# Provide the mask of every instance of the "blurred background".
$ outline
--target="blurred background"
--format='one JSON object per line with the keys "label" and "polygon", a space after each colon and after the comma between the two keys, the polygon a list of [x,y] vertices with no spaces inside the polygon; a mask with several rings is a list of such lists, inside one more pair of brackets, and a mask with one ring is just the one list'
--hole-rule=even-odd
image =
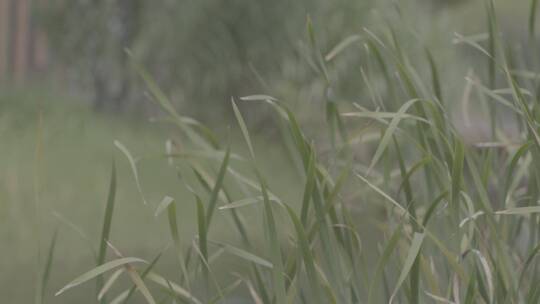
{"label": "blurred background", "polygon": [[[83,303],[93,284],[55,298],[51,295],[64,284],[93,265],[90,247],[98,242],[112,159],[116,159],[119,174],[118,211],[113,222],[113,242],[127,254],[150,259],[169,239],[166,225],[154,217],[151,208],[143,206],[127,161],[114,147],[113,140],[120,140],[138,159],[142,187],[149,201],[158,202],[166,193],[181,200],[182,229],[186,235],[193,235],[195,211],[192,201],[182,201],[187,195],[179,185],[177,175],[162,159],[166,141],[175,137],[168,126],[154,122],[162,114],[149,98],[144,85],[132,67],[131,60],[141,63],[173,102],[180,113],[196,118],[233,142],[242,140],[228,133],[236,127],[230,104],[231,98],[254,94],[268,94],[286,102],[299,114],[310,135],[324,147],[326,143],[319,125],[324,112],[323,100],[330,97],[348,107],[354,102],[371,108],[370,92],[362,74],[367,73],[377,89],[386,95],[381,73],[374,69],[373,56],[361,40],[365,28],[381,35],[390,26],[400,33],[401,44],[422,77],[430,78],[423,50],[428,46],[441,72],[445,98],[449,103],[461,101],[467,71],[486,58],[471,50],[454,44],[455,33],[483,36],[487,27],[483,1],[449,0],[378,1],[372,0],[276,0],[272,1],[236,0],[0,0],[0,252],[0,298],[10,303],[28,303],[32,300],[38,249],[44,254],[54,231],[58,231],[57,255],[46,297],[48,303]],[[292,200],[301,196],[300,190],[291,187],[297,178],[293,172],[287,173],[286,155],[275,145],[277,132],[267,107],[241,105],[258,149],[266,161],[262,165],[270,175],[273,189]],[[530,2],[525,0],[497,0],[496,5],[502,33],[517,45],[527,40],[527,19]],[[327,60],[333,85],[330,91],[317,69],[306,29],[307,16],[312,20],[318,47]],[[359,40],[335,57],[336,46],[345,40],[355,41]],[[224,229],[215,234],[234,234],[229,222],[223,222]],[[482,138],[482,125],[475,126],[471,136]],[[478,77],[485,77],[486,70],[479,70]]]}

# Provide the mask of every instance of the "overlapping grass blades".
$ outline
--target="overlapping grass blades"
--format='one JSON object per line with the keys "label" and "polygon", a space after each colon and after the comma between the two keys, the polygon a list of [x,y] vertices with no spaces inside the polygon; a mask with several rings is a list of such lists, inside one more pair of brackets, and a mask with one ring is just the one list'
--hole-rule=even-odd
{"label": "overlapping grass blades", "polygon": [[[536,303],[540,297],[538,266],[539,241],[540,149],[538,101],[534,92],[539,84],[526,82],[514,75],[504,38],[500,38],[493,2],[486,1],[488,40],[482,43],[463,35],[455,36],[461,47],[472,47],[487,57],[479,68],[488,72],[469,74],[465,90],[473,90],[487,101],[491,121],[512,120],[522,127],[517,135],[507,135],[498,123],[490,123],[490,142],[472,143],[455,128],[459,121],[451,118],[450,94],[441,80],[445,71],[436,65],[436,54],[422,47],[422,64],[410,58],[397,24],[374,30],[367,29],[345,39],[323,57],[312,22],[308,19],[307,31],[318,75],[328,89],[334,89],[332,66],[346,48],[359,41],[365,42],[369,54],[382,74],[383,86],[372,86],[384,102],[372,110],[360,105],[353,113],[351,105],[326,97],[320,111],[326,113],[326,121],[319,124],[329,130],[319,138],[310,138],[287,101],[267,95],[250,95],[230,103],[249,157],[236,156],[237,146],[217,141],[219,137],[200,123],[179,114],[163,92],[140,65],[134,64],[155,100],[178,128],[179,135],[193,154],[214,155],[203,162],[195,159],[174,157],[173,161],[187,165],[199,186],[194,187],[184,180],[196,205],[197,231],[191,242],[182,242],[174,199],[168,196],[157,206],[156,215],[166,211],[180,276],[175,283],[152,271],[158,257],[145,270],[132,273],[143,282],[152,282],[172,300],[190,303],[218,303],[243,284],[256,304],[291,303],[426,303],[432,301],[451,303]],[[292,160],[296,159],[300,178],[293,186],[298,201],[285,200],[271,185],[277,175],[268,175],[259,164],[266,159],[251,139],[250,127],[242,115],[243,107],[264,106],[253,102],[266,103],[282,133]],[[105,240],[109,237],[114,201],[114,166],[110,192],[98,257],[98,267],[66,286],[71,287],[136,260],[105,262]],[[214,274],[224,253],[249,265],[223,285]],[[217,239],[216,217],[231,216],[238,235],[238,240]],[[134,160],[129,151],[116,142],[130,163],[141,193]],[[138,290],[134,287],[115,297],[115,303],[125,302]],[[352,140],[352,134],[366,133],[376,140]],[[534,33],[535,13],[533,8],[529,20],[530,32]],[[365,83],[371,83],[370,73],[362,73]],[[417,71],[423,68],[431,72],[421,77]],[[117,273],[109,282],[115,283],[122,275]],[[325,140],[332,149],[318,145]],[[250,219],[246,222],[241,215],[248,212]],[[358,121],[370,124],[358,128]],[[204,288],[191,288],[200,283]]]}

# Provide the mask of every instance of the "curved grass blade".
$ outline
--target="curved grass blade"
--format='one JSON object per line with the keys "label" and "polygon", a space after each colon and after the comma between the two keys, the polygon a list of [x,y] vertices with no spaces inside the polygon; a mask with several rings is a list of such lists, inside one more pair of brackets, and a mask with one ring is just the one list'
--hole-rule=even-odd
{"label": "curved grass blade", "polygon": [[391,121],[388,127],[385,131],[383,136],[381,139],[374,156],[373,157],[370,165],[368,168],[368,174],[375,165],[377,163],[390,142],[392,136],[396,130],[400,121],[402,120],[403,116],[409,108],[411,106],[415,103],[419,101],[419,99],[412,99],[405,103],[399,110],[396,115]]}
{"label": "curved grass blade", "polygon": [[136,162],[132,155],[129,151],[122,143],[115,139],[114,143],[117,148],[125,155],[129,163],[133,173],[138,191],[141,197],[144,204],[147,205],[147,202],[143,193],[141,185],[139,179],[138,171],[137,167]]}
{"label": "curved grass blade", "polygon": [[134,285],[136,285],[138,290],[139,290],[146,300],[148,304],[154,304],[156,303],[148,288],[141,277],[135,269],[130,264],[126,264],[125,268],[130,276]]}
{"label": "curved grass blade", "polygon": [[116,270],[109,278],[105,283],[102,288],[99,292],[97,297],[98,301],[101,301],[103,297],[110,289],[120,276],[125,270],[126,269],[123,268]]}
{"label": "curved grass blade", "polygon": [[149,280],[157,284],[167,291],[171,291],[175,294],[190,302],[194,304],[202,304],[202,302],[195,297],[189,292],[177,284],[170,281],[166,279],[154,272],[150,272],[147,276]]}
{"label": "curved grass blade", "polygon": [[406,259],[402,270],[399,277],[395,288],[390,298],[390,302],[391,304],[403,282],[404,282],[416,259],[420,251],[421,247],[425,234],[423,233],[415,233]]}
{"label": "curved grass blade", "polygon": [[174,202],[174,200],[173,198],[169,196],[165,196],[162,200],[158,205],[154,214],[156,217],[160,215],[164,210],[168,209],[169,205]]}
{"label": "curved grass blade", "polygon": [[138,262],[143,263],[147,262],[139,258],[129,257],[125,257],[108,262],[97,267],[89,271],[78,277],[66,285],[57,292],[54,296],[57,296],[74,287],[86,282],[99,276],[104,273],[116,268],[120,266],[123,266],[130,263],[136,263]]}
{"label": "curved grass blade", "polygon": [[243,199],[229,203],[218,208],[218,210],[224,210],[240,208],[253,205],[258,204],[263,202],[263,197],[261,196],[255,196],[257,197],[252,197]]}
{"label": "curved grass blade", "polygon": [[350,36],[349,36],[344,39],[333,48],[324,58],[326,61],[330,61],[343,51],[355,43],[360,41],[361,40],[361,36],[357,35],[352,35]]}
{"label": "curved grass blade", "polygon": [[[162,252],[160,252],[144,270],[141,275],[140,275],[143,280],[147,275],[153,268],[161,257],[162,256]],[[126,290],[125,298],[122,297],[118,302],[119,303],[127,303],[130,298],[136,290],[137,286],[133,285],[127,292]],[[124,293],[118,296],[120,297],[125,294]]]}
{"label": "curved grass blade", "polygon": [[527,207],[521,207],[511,208],[503,210],[498,211],[494,212],[499,215],[527,215],[535,213],[540,213],[540,206],[529,206]]}
{"label": "curved grass blade", "polygon": [[445,191],[442,193],[436,198],[434,200],[431,204],[427,211],[426,211],[422,224],[423,227],[426,227],[433,214],[440,202],[442,202],[444,198],[448,195],[448,191]]}
{"label": "curved grass blade", "polygon": [[225,244],[220,242],[212,241],[208,241],[211,243],[221,247],[224,251],[236,256],[240,258],[245,260],[267,268],[272,269],[274,265],[270,262],[254,254],[244,250],[228,244]]}

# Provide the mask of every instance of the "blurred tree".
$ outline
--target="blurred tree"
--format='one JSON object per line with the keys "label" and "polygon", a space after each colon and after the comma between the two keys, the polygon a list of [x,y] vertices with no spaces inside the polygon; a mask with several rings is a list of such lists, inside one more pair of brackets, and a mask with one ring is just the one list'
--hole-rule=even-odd
{"label": "blurred tree", "polygon": [[127,56],[124,49],[131,49],[139,34],[142,6],[142,0],[76,0],[72,1],[57,1],[47,7],[46,22],[52,46],[57,52],[56,61],[81,73],[80,82],[85,83],[90,83],[93,94],[94,105],[97,110],[112,110],[117,111],[123,108],[123,104],[129,96],[131,81],[130,73],[127,68]]}
{"label": "blurred tree", "polygon": [[169,0],[142,1],[138,0],[58,0],[48,11],[48,28],[53,40],[51,44],[57,51],[56,61],[76,72],[81,82],[93,93],[95,108],[118,110],[125,108],[128,100],[135,101],[141,98],[133,86],[133,73],[129,71],[124,48],[131,49],[138,60],[142,61],[163,88],[183,106],[188,107],[194,115],[220,115],[222,105],[229,105],[230,96],[265,92],[275,79],[287,79],[297,83],[308,81],[313,72],[307,64],[297,65],[303,61],[298,42],[306,38],[305,27],[306,17],[309,13],[318,25],[318,35],[323,46],[333,45],[347,35],[359,31],[371,1],[336,0],[331,3],[324,0],[302,0],[294,1],[282,0],[264,1],[242,0],[185,0],[181,1]]}

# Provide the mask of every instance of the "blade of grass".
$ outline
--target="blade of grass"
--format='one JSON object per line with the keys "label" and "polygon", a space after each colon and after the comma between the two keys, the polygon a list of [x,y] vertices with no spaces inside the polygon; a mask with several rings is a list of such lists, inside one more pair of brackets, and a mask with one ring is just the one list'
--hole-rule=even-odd
{"label": "blade of grass", "polygon": [[392,136],[396,130],[399,123],[402,119],[403,116],[406,112],[410,106],[419,101],[419,99],[412,99],[405,103],[399,110],[396,115],[391,121],[389,125],[381,139],[379,144],[368,169],[368,174],[379,160],[386,148],[390,142]]}
{"label": "blade of grass", "polygon": [[316,303],[320,303],[322,299],[319,292],[320,288],[319,283],[317,279],[317,273],[315,267],[313,254],[312,254],[309,242],[303,227],[303,225],[300,220],[292,209],[287,205],[285,205],[286,209],[289,214],[289,216],[294,225],[296,232],[298,240],[298,244],[300,248],[305,268],[307,273],[307,277],[311,286],[311,290],[313,293],[313,298]]}
{"label": "blade of grass", "polygon": [[529,17],[529,32],[530,36],[534,36],[535,32],[535,25],[537,10],[538,0],[531,0],[531,3]]}
{"label": "blade of grass", "polygon": [[232,101],[231,101],[234,112],[242,133],[247,144],[252,158],[255,159],[255,155],[254,150],[252,145],[247,127],[242,115],[233,99]]}
{"label": "blade of grass", "polygon": [[[101,236],[99,243],[99,249],[97,259],[97,266],[102,265],[105,261],[107,246],[107,242],[109,239],[115,202],[116,190],[116,168],[114,160],[113,160],[111,168],[111,175],[108,194],[107,202],[104,217]],[[96,283],[96,294],[102,289],[102,277],[98,276]],[[102,304],[105,300],[103,298]]]}
{"label": "blade of grass", "polygon": [[228,147],[225,155],[222,162],[213,188],[212,189],[211,195],[209,199],[208,206],[206,212],[206,217],[207,229],[209,230],[213,214],[216,208],[217,200],[224,181],[225,174],[226,174],[229,161],[230,157],[230,147]]}
{"label": "blade of grass", "polygon": [[164,290],[169,291],[169,285],[172,290],[172,292],[193,304],[202,304],[202,302],[195,297],[189,292],[177,284],[170,281],[166,279],[158,274],[154,272],[148,273],[147,278],[151,281],[162,287]]}
{"label": "blade of grass", "polygon": [[275,295],[277,303],[286,303],[286,297],[285,284],[283,274],[283,264],[281,254],[281,246],[279,242],[277,229],[271,205],[266,188],[266,184],[257,169],[256,173],[260,182],[261,191],[264,199],[264,214],[268,231],[267,232],[270,250],[271,261],[273,265],[272,271],[273,285]]}
{"label": "blade of grass", "polygon": [[[162,252],[160,252],[151,262],[144,270],[141,275],[141,278],[144,279],[148,273],[152,270],[162,256]],[[134,284],[125,295],[125,298],[122,298],[122,301],[117,302],[119,303],[127,303],[130,298],[136,290],[137,286]]]}
{"label": "blade of grass", "polygon": [[138,171],[137,167],[136,162],[132,155],[129,151],[122,143],[115,139],[114,143],[117,148],[124,154],[128,161],[130,165],[132,172],[134,176],[137,188],[140,195],[145,206],[146,204],[147,206],[147,202],[143,193],[141,185],[139,179]]}
{"label": "blade of grass", "polygon": [[420,251],[421,247],[425,234],[423,233],[415,233],[407,256],[405,260],[404,265],[397,282],[393,292],[390,298],[390,303],[392,303],[399,289],[409,273],[409,272],[413,266]]}
{"label": "blade of grass", "polygon": [[383,274],[384,270],[388,263],[390,258],[396,247],[402,235],[402,225],[400,224],[394,231],[383,251],[378,261],[376,266],[375,271],[369,285],[368,294],[368,298],[367,303],[370,304],[372,303],[373,296],[373,292],[379,277]]}
{"label": "blade of grass", "polygon": [[66,291],[74,287],[84,283],[101,275],[104,273],[116,268],[120,266],[123,266],[129,263],[145,263],[147,262],[139,258],[129,257],[121,258],[103,264],[87,272],[70,282],[62,288],[57,292],[56,292],[55,296],[59,296]]}
{"label": "blade of grass", "polygon": [[123,268],[116,270],[108,279],[105,283],[102,288],[99,292],[97,297],[98,301],[101,301],[104,296],[110,289],[120,276],[125,270],[126,269]]}
{"label": "blade of grass", "polygon": [[52,267],[54,256],[57,238],[58,232],[56,229],[51,240],[49,247],[47,258],[43,271],[41,279],[41,300],[43,300],[45,295],[45,291],[48,284]]}

